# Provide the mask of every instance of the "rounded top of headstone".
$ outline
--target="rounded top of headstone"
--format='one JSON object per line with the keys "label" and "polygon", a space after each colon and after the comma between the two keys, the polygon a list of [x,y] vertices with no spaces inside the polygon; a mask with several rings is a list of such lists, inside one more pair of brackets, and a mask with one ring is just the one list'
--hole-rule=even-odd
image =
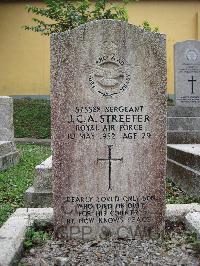
{"label": "rounded top of headstone", "polygon": [[190,45],[197,44],[199,45],[200,44],[200,40],[185,40],[183,41],[177,42],[173,45],[175,46],[184,45],[189,45],[192,44]]}
{"label": "rounded top of headstone", "polygon": [[52,33],[51,36],[61,35],[62,36],[70,36],[79,32],[80,31],[95,27],[99,26],[97,25],[108,26],[112,26],[117,27],[117,26],[125,28],[131,28],[135,31],[140,32],[146,35],[155,36],[159,36],[163,38],[165,38],[166,35],[162,33],[148,31],[138,26],[131,24],[126,21],[110,19],[101,19],[99,20],[94,20],[81,25],[71,30],[69,30],[64,32],[56,33]]}

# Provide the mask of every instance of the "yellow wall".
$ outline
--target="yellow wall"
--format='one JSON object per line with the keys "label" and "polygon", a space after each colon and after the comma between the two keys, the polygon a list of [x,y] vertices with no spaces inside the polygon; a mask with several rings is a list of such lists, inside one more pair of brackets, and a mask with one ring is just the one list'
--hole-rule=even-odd
{"label": "yellow wall", "polygon": [[[44,95],[49,94],[49,38],[42,36],[38,33],[27,32],[20,28],[24,25],[30,24],[32,15],[27,13],[24,8],[26,4],[23,2],[0,3],[0,95]],[[174,90],[173,79],[173,44],[178,41],[182,41],[188,39],[198,39],[200,36],[200,15],[198,16],[200,9],[200,1],[181,1],[159,0],[155,1],[149,0],[144,1],[140,0],[139,2],[128,4],[129,16],[129,22],[138,25],[142,24],[143,20],[148,20],[152,26],[158,26],[160,32],[167,34],[168,77],[168,93],[172,94]]]}

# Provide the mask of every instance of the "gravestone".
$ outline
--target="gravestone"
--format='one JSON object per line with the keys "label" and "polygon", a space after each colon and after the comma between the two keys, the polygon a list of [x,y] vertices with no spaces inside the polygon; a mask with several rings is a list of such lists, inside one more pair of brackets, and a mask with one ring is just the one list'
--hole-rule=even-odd
{"label": "gravestone", "polygon": [[200,72],[200,41],[191,40],[187,40],[187,41],[176,43],[174,47],[175,77],[176,106],[170,106],[168,109],[168,143],[173,144],[183,144],[200,143],[200,78],[199,80]]}
{"label": "gravestone", "polygon": [[98,236],[103,237],[113,234],[122,237],[147,237],[159,234],[164,228],[165,196],[166,138],[166,99],[165,95],[166,83],[166,57],[165,36],[161,34],[148,32],[125,22],[109,20],[101,20],[88,23],[68,32],[51,35],[51,83],[53,156],[52,167],[54,184],[53,188],[55,233],[58,237],[91,239]]}
{"label": "gravestone", "polygon": [[188,41],[180,42],[175,44],[174,54],[175,58],[175,81],[176,103],[177,106],[194,107],[200,107],[200,41],[192,40],[186,40]]}
{"label": "gravestone", "polygon": [[5,96],[0,96],[0,141],[14,141],[14,134],[13,117],[13,100],[11,97]]}
{"label": "gravestone", "polygon": [[16,149],[16,147],[14,141],[14,136],[13,115],[13,99],[10,97],[4,96],[0,96],[0,171],[6,170],[7,169],[11,166],[17,163],[18,163],[20,157],[19,153]]}

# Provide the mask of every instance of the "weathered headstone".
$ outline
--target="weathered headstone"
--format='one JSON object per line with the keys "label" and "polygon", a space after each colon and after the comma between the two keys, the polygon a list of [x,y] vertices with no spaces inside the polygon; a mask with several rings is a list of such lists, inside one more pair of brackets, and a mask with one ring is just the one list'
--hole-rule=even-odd
{"label": "weathered headstone", "polygon": [[54,202],[55,231],[57,235],[67,238],[91,238],[113,234],[134,238],[137,234],[140,237],[161,233],[164,225],[165,199],[165,187],[164,183],[166,159],[166,99],[165,95],[166,81],[166,59],[165,36],[158,33],[146,32],[139,28],[124,22],[109,20],[102,20],[88,23],[69,32],[54,34],[51,38],[51,68],[52,112],[53,158]]}
{"label": "weathered headstone", "polygon": [[0,141],[14,141],[14,134],[13,117],[13,101],[11,97],[5,96],[0,96]]}
{"label": "weathered headstone", "polygon": [[175,59],[175,81],[176,103],[177,106],[194,107],[200,107],[200,41],[192,40],[187,40],[187,41],[176,43],[174,51]]}
{"label": "weathered headstone", "polygon": [[13,99],[10,97],[4,96],[0,96],[0,171],[5,170],[19,161],[19,153],[16,149],[16,147],[14,141],[14,136],[13,115]]}

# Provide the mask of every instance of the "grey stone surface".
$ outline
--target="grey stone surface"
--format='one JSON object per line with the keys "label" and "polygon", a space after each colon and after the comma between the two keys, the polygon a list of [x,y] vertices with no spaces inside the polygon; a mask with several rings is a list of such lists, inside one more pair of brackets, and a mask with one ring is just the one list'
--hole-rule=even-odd
{"label": "grey stone surface", "polygon": [[167,175],[171,177],[177,186],[178,186],[185,192],[189,195],[198,196],[199,198],[200,192],[200,163],[199,165],[200,159],[200,145],[196,144],[191,145],[187,144],[179,144],[169,145],[168,143],[167,148],[167,154],[168,158],[167,163]]}
{"label": "grey stone surface", "polygon": [[34,144],[49,145],[51,145],[51,139],[43,139],[27,138],[15,138],[15,142],[18,143],[24,143],[28,144],[26,143]]}
{"label": "grey stone surface", "polygon": [[167,149],[167,154],[168,158],[182,164],[191,168],[195,170],[200,171],[200,144],[168,144]]}
{"label": "grey stone surface", "polygon": [[52,156],[51,156],[48,158],[43,162],[35,168],[36,174],[36,178],[34,184],[35,189],[38,191],[42,191],[48,189],[52,190]]}
{"label": "grey stone surface", "polygon": [[167,220],[176,222],[177,221],[184,221],[186,215],[191,212],[200,212],[200,204],[194,203],[190,204],[167,204],[166,207],[166,218]]}
{"label": "grey stone surface", "polygon": [[168,130],[171,131],[190,131],[195,131],[200,132],[200,117],[171,117],[173,118],[168,117]]}
{"label": "grey stone surface", "polygon": [[200,143],[200,107],[189,107],[177,106],[175,107],[168,107],[168,123],[167,142],[170,144],[183,144]]}
{"label": "grey stone surface", "polygon": [[25,193],[25,198],[26,206],[29,207],[51,207],[52,205],[53,198],[52,193],[52,156],[48,158],[39,165],[35,167],[35,175],[36,175],[33,186],[28,188]]}
{"label": "grey stone surface", "polygon": [[[104,20],[91,22],[71,31],[51,36],[51,64],[52,118],[54,199],[55,231],[59,236],[76,238],[93,238],[100,234],[114,234],[123,226],[134,232],[138,228],[145,234],[156,234],[163,230],[164,222],[165,200],[165,189],[164,185],[166,158],[166,99],[165,95],[166,83],[166,43],[165,36],[158,33],[146,32],[140,28],[120,21]],[[87,230],[83,237],[83,230]]]}
{"label": "grey stone surface", "polygon": [[199,241],[200,239],[200,212],[191,212],[193,213],[188,213],[185,217],[185,222],[187,227],[192,231],[196,232],[198,239]]}
{"label": "grey stone surface", "polygon": [[0,96],[0,141],[14,141],[14,134],[13,117],[13,101],[11,97],[4,96]]}
{"label": "grey stone surface", "polygon": [[29,207],[33,208],[46,207],[52,207],[53,203],[53,196],[52,189],[41,190],[37,190],[36,188],[32,186],[27,189],[25,193],[25,198],[26,206]]}
{"label": "grey stone surface", "polygon": [[172,118],[173,117],[194,117],[192,118],[196,117],[199,118],[200,116],[200,107],[192,107],[176,106],[169,106],[167,110],[167,113],[168,117]]}
{"label": "grey stone surface", "polygon": [[25,236],[25,232],[28,226],[32,224],[35,220],[39,222],[43,221],[47,222],[52,221],[53,217],[53,210],[50,208],[44,208],[30,209],[22,208],[17,210],[7,221],[0,229],[0,266],[10,266],[17,265],[17,260],[22,254],[23,243]]}
{"label": "grey stone surface", "polygon": [[172,144],[191,144],[191,143],[195,144],[199,144],[200,142],[200,131],[192,131],[194,132],[186,131],[168,131],[167,134],[167,143]]}
{"label": "grey stone surface", "polygon": [[20,158],[20,153],[17,151],[14,143],[10,141],[0,141],[0,171],[1,171],[5,170],[14,165],[18,163]]}
{"label": "grey stone surface", "polygon": [[7,169],[13,165],[17,163],[18,163],[20,156],[19,152],[16,149],[14,142],[14,136],[13,115],[13,99],[10,97],[4,96],[0,96],[0,171],[6,170]]}
{"label": "grey stone surface", "polygon": [[192,40],[187,40],[187,41],[176,43],[174,47],[175,74],[175,83],[176,101],[176,105],[178,106],[199,107],[200,103],[200,81],[199,77],[200,71],[200,41]]}

